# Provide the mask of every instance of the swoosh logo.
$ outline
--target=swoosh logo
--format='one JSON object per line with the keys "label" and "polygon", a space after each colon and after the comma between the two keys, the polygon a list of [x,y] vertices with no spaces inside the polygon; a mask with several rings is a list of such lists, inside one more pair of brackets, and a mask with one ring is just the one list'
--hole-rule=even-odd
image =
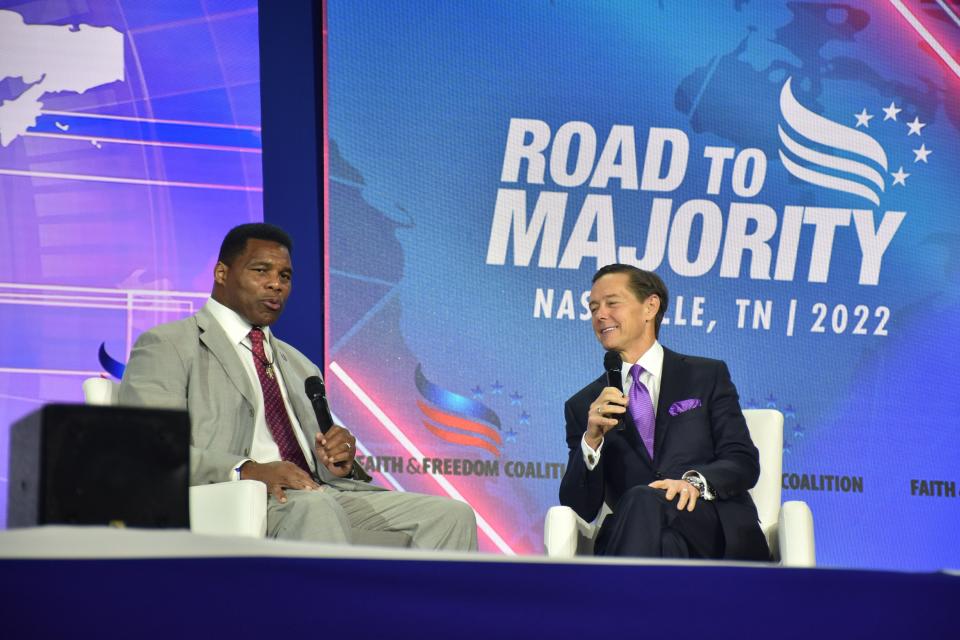
{"label": "swoosh logo", "polygon": [[122,379],[125,368],[125,364],[118,361],[111,357],[107,352],[105,348],[105,343],[101,343],[98,352],[98,360],[101,366],[105,371],[118,380]]}
{"label": "swoosh logo", "polygon": [[421,365],[418,364],[415,373],[415,384],[424,400],[417,400],[417,405],[427,419],[423,421],[424,426],[437,437],[453,444],[483,449],[499,457],[503,439],[500,434],[501,422],[498,415],[488,407],[481,403],[443,388],[428,380],[423,374]]}
{"label": "swoosh logo", "polygon": [[[884,176],[876,167],[886,172],[888,168],[887,156],[881,145],[868,134],[830,120],[804,107],[794,96],[791,84],[792,78],[788,77],[780,92],[780,111],[786,126],[777,126],[782,146],[779,153],[782,164],[791,175],[806,183],[864,198],[879,206],[879,194],[885,190]],[[818,145],[819,149],[812,147],[811,143]]]}

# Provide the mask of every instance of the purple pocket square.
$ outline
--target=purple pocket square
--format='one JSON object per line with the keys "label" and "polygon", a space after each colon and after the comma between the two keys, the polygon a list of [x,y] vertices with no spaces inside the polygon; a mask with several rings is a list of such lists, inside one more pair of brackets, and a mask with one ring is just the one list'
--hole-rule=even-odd
{"label": "purple pocket square", "polygon": [[670,416],[676,416],[687,411],[697,408],[701,406],[701,400],[694,398],[692,399],[681,400],[672,404],[669,408],[668,412]]}

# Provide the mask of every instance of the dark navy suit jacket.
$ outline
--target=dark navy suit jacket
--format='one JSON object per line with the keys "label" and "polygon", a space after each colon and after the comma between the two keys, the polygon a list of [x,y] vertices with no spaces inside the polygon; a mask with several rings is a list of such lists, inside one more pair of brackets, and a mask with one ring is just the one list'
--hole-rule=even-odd
{"label": "dark navy suit jacket", "polygon": [[[759,454],[750,437],[728,369],[722,361],[677,354],[665,348],[654,438],[654,458],[652,462],[627,412],[623,431],[613,430],[605,435],[599,464],[590,472],[583,459],[581,441],[586,428],[589,407],[606,385],[606,377],[602,376],[579,391],[567,401],[565,407],[567,444],[570,450],[568,466],[560,486],[560,502],[589,522],[594,519],[605,501],[615,512],[617,502],[628,488],[662,479],[679,479],[686,471],[697,470],[704,476],[716,498],[715,503],[725,539],[725,559],[769,560],[769,552],[759,524],[756,508],[748,493],[759,477]],[[688,399],[700,399],[701,406],[673,416],[668,415],[672,403]]]}

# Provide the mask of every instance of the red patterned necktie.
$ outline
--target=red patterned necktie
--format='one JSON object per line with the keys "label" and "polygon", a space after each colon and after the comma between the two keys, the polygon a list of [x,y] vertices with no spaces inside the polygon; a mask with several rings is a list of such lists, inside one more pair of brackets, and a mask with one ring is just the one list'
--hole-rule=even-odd
{"label": "red patterned necktie", "polygon": [[273,438],[279,449],[282,459],[296,464],[309,474],[311,473],[303,452],[295,436],[273,369],[273,364],[266,357],[263,344],[264,334],[260,328],[255,327],[249,332],[257,373],[261,386],[264,403],[265,419]]}

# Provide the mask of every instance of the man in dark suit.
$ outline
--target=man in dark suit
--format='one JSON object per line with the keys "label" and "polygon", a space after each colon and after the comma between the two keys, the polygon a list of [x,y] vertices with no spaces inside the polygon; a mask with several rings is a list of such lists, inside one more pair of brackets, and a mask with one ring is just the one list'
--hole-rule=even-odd
{"label": "man in dark suit", "polygon": [[721,361],[682,355],[663,348],[657,340],[660,325],[668,304],[668,292],[657,274],[616,263],[602,268],[594,275],[590,298],[593,330],[605,350],[618,352],[622,360],[623,389],[608,387],[605,375],[584,387],[565,403],[566,438],[570,453],[567,469],[561,483],[560,502],[591,522],[606,502],[614,512],[604,520],[594,550],[600,555],[713,558],[767,560],[770,552],[759,526],[756,508],[747,492],[760,476],[758,451],[751,440],[727,366]]}

